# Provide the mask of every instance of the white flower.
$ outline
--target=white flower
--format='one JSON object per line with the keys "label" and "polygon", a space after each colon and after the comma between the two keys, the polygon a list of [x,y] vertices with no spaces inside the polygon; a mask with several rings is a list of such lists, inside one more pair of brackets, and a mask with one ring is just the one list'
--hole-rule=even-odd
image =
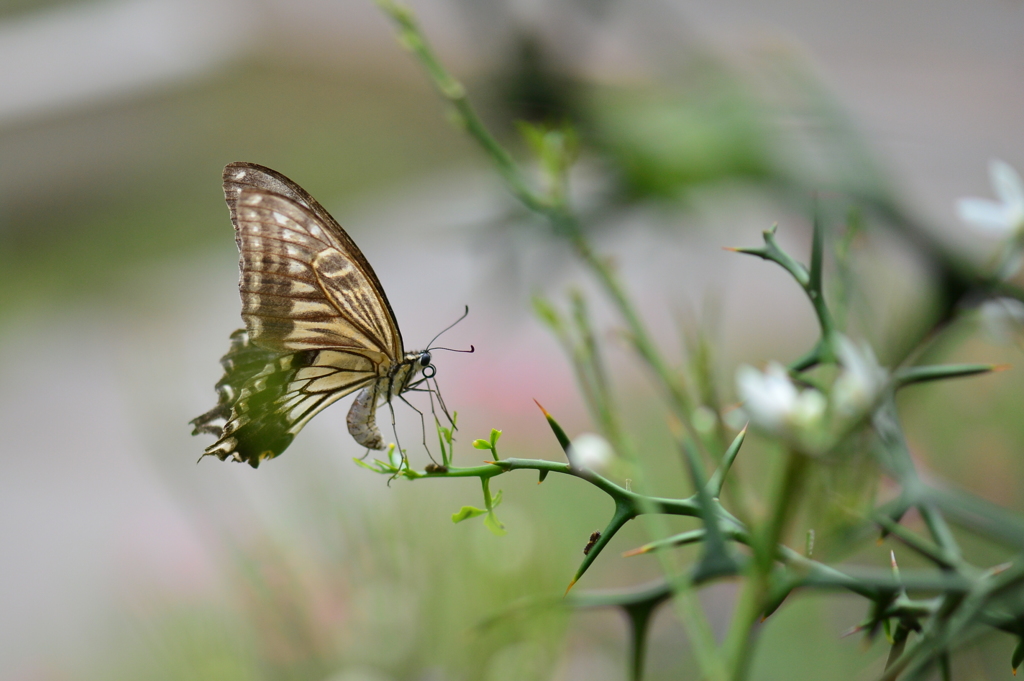
{"label": "white flower", "polygon": [[837,349],[838,359],[842,369],[833,386],[831,396],[834,407],[838,413],[848,416],[859,413],[871,406],[888,381],[888,372],[880,366],[872,349],[867,343],[856,344],[845,336],[840,336]]}
{"label": "white flower", "polygon": [[959,199],[956,205],[958,214],[961,219],[979,230],[1001,238],[1011,237],[1024,228],[1024,184],[1016,171],[1007,163],[994,159],[990,161],[989,170],[993,190],[1000,201],[995,201],[973,197]]}
{"label": "white flower", "polygon": [[614,450],[608,441],[599,435],[588,433],[584,433],[577,436],[570,445],[568,454],[573,467],[590,469],[599,472],[607,468],[614,458]]}
{"label": "white flower", "polygon": [[1024,327],[1024,303],[1016,299],[1006,297],[986,301],[979,309],[980,320],[983,327],[992,340],[1001,344],[1010,344]]}
{"label": "white flower", "polygon": [[818,390],[810,389],[799,391],[790,379],[786,369],[776,362],[771,362],[763,373],[752,367],[745,365],[737,369],[737,385],[739,394],[744,403],[744,410],[755,424],[769,431],[779,432],[790,428],[803,429],[813,426],[820,420],[825,411],[826,403],[824,396]]}

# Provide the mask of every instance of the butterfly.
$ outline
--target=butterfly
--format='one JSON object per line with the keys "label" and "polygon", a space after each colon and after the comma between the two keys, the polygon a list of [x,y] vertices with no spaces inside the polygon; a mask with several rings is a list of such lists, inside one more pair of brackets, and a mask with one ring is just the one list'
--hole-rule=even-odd
{"label": "butterfly", "polygon": [[280,173],[255,163],[236,162],[224,167],[223,186],[239,252],[241,314],[246,326],[232,334],[230,349],[221,361],[225,374],[217,384],[218,405],[192,421],[194,435],[207,432],[219,438],[202,454],[257,465],[281,454],[310,419],[325,408],[354,391],[360,391],[347,414],[348,431],[358,443],[370,449],[384,449],[384,441],[376,424],[376,407],[429,379],[436,373],[429,350],[406,352],[394,312],[371,265],[337,221],[305,190]]}

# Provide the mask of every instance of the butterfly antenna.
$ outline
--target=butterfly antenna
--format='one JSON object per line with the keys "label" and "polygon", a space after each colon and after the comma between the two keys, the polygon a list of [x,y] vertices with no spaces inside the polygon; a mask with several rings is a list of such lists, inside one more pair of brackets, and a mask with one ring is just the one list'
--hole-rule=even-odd
{"label": "butterfly antenna", "polygon": [[475,346],[471,345],[469,349],[456,349],[445,347],[430,347],[429,349],[430,351],[439,350],[443,350],[461,353],[467,353],[471,354],[475,352]]}
{"label": "butterfly antenna", "polygon": [[456,320],[436,335],[428,344],[428,349],[433,349],[431,346],[441,335],[449,330],[455,326],[463,320],[468,316],[469,311],[468,304],[465,307],[464,313]]}

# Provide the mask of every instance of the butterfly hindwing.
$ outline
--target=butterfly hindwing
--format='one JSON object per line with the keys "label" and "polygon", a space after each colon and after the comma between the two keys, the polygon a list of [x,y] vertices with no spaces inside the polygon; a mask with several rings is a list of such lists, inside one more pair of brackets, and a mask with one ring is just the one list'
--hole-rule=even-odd
{"label": "butterfly hindwing", "polygon": [[275,353],[253,345],[246,331],[241,330],[232,335],[232,347],[222,360],[226,373],[217,385],[219,397],[218,407],[192,421],[195,434],[205,432],[214,434],[219,438],[204,454],[246,462],[255,467],[263,460],[279,455],[308,421],[320,411],[351,392],[375,381],[375,366],[361,355],[337,350],[309,350],[292,353]]}
{"label": "butterfly hindwing", "polygon": [[229,350],[220,360],[225,373],[215,386],[218,396],[218,404],[208,412],[189,422],[195,426],[193,434],[209,433],[219,437],[222,433],[222,424],[214,423],[219,420],[225,422],[230,418],[233,405],[247,382],[278,356],[277,353],[263,349],[250,343],[247,332],[243,328],[231,333],[231,345]]}

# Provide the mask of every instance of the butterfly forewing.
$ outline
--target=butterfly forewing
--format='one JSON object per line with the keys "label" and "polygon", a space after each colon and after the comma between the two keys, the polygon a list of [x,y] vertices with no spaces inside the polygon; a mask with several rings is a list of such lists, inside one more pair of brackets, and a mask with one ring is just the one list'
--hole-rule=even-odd
{"label": "butterfly forewing", "polygon": [[267,348],[282,351],[342,347],[366,354],[377,364],[402,358],[402,350],[398,331],[380,292],[366,273],[322,226],[315,215],[306,207],[282,196],[263,191],[246,189],[240,192],[236,209],[236,236],[240,251],[240,286],[243,318],[254,342]]}
{"label": "butterfly forewing", "polygon": [[394,312],[374,271],[359,249],[337,222],[307,191],[281,173],[257,164],[236,161],[226,166],[223,173],[223,187],[232,222],[236,230],[236,241],[241,252],[242,246],[239,240],[238,205],[242,192],[247,190],[263,194],[274,194],[285,198],[303,207],[315,217],[315,225],[324,231],[331,242],[362,274],[370,284],[370,290],[374,293],[381,316],[386,318],[381,325],[396,338],[393,347],[397,358],[401,358],[402,338],[394,318]]}

